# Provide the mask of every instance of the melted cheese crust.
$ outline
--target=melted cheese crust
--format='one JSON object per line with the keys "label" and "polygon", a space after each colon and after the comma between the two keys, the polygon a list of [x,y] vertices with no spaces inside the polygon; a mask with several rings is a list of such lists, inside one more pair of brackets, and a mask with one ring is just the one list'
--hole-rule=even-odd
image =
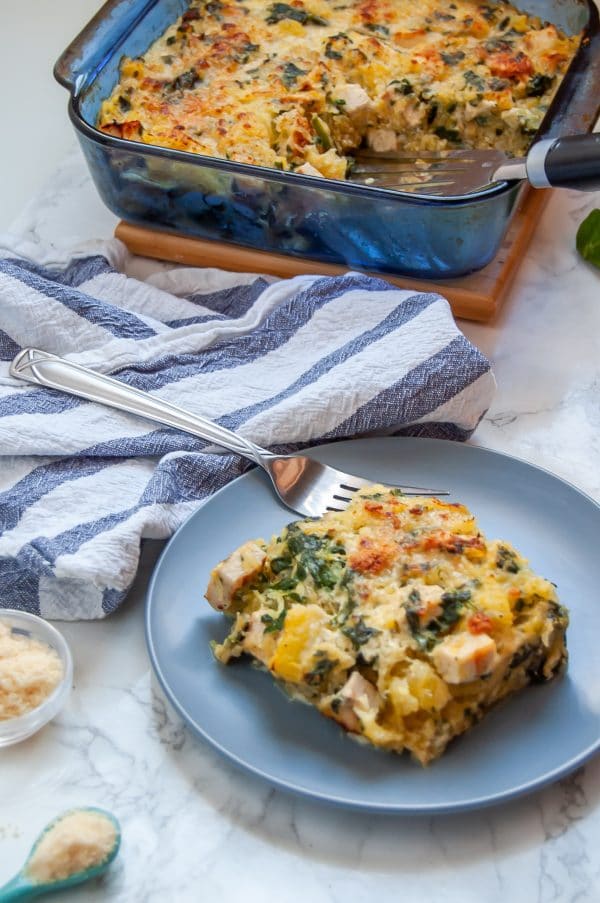
{"label": "melted cheese crust", "polygon": [[[475,724],[494,704],[531,683],[552,679],[566,664],[565,634],[569,613],[559,604],[553,584],[532,572],[524,558],[506,542],[486,539],[466,506],[430,498],[405,498],[379,485],[360,491],[345,512],[328,513],[320,519],[294,522],[268,543],[259,540],[243,547],[249,566],[241,575],[239,552],[213,570],[206,598],[233,618],[231,632],[213,651],[222,664],[247,653],[269,671],[291,695],[308,702],[352,733],[378,747],[399,752],[407,750],[424,765],[442,754],[449,741]],[[236,587],[224,601],[221,591],[231,566],[235,571]]]}
{"label": "melted cheese crust", "polygon": [[443,4],[436,0],[293,0],[290,4],[260,0],[193,0],[189,9],[140,58],[123,60],[119,84],[101,107],[98,128],[119,137],[237,161],[341,179],[351,170],[350,153],[366,143],[376,150],[441,150],[458,146],[497,147],[517,156],[525,153],[578,46],[581,36],[567,37],[551,25],[521,13],[507,3],[490,4],[464,0]]}

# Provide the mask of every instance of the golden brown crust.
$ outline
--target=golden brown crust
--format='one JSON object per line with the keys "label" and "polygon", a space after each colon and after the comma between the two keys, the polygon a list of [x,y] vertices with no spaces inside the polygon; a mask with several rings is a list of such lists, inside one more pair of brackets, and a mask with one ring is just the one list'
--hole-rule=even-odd
{"label": "golden brown crust", "polygon": [[140,58],[123,60],[120,82],[102,107],[97,125],[112,135],[187,151],[289,170],[308,164],[326,177],[346,178],[349,153],[365,141],[394,143],[412,150],[432,150],[458,146],[495,146],[517,155],[525,152],[578,45],[579,36],[568,38],[552,26],[522,14],[507,3],[488,5],[469,0],[459,0],[451,7],[434,0],[351,0],[343,5],[330,0],[294,0],[290,3],[259,0],[194,0],[189,10]]}

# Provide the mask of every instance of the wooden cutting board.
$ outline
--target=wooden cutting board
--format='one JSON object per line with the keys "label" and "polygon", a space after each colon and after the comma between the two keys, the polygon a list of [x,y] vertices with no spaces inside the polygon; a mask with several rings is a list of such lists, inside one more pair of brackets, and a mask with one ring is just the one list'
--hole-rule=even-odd
{"label": "wooden cutting board", "polygon": [[[494,318],[502,306],[519,265],[525,255],[536,225],[552,191],[529,188],[524,192],[497,255],[485,268],[469,275],[450,279],[426,280],[385,273],[372,273],[400,287],[422,291],[437,291],[447,298],[456,317],[479,321],[488,321]],[[146,228],[122,221],[115,228],[115,234],[133,254],[185,264],[204,267],[209,266],[237,272],[263,273],[281,277],[289,277],[301,274],[336,275],[349,271],[347,266],[324,263],[314,260],[293,257],[283,254],[254,250],[227,243],[189,237]]]}

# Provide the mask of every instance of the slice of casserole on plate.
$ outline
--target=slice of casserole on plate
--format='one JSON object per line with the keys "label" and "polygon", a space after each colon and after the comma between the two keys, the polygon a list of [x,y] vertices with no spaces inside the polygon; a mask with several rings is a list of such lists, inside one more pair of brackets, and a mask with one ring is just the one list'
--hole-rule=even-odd
{"label": "slice of casserole on plate", "polygon": [[473,726],[495,703],[534,682],[550,680],[566,666],[565,632],[568,622],[568,611],[559,604],[553,584],[532,572],[524,558],[505,541],[487,540],[466,506],[430,498],[406,498],[377,484],[359,492],[345,512],[330,512],[318,519],[295,521],[267,543],[261,540],[247,542],[213,569],[205,596],[212,606],[234,619],[229,635],[213,652],[223,665],[246,653],[271,673],[292,697],[306,701],[354,735],[378,747],[400,753],[406,749],[424,765],[442,754],[450,740]]}

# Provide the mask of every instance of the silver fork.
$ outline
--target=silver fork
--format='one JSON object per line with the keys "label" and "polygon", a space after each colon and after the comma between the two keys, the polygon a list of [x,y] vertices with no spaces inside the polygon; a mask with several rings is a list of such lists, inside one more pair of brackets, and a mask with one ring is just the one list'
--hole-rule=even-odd
{"label": "silver fork", "polygon": [[586,134],[553,139],[545,139],[534,144],[525,158],[510,158],[501,151],[492,149],[451,150],[435,153],[358,151],[350,175],[352,182],[431,196],[459,196],[479,191],[498,181],[526,180],[535,188],[563,187],[581,190],[595,190],[600,188],[600,134]]}
{"label": "silver fork", "polygon": [[[118,380],[38,349],[24,348],[12,361],[9,372],[15,378],[54,389],[130,413],[197,436],[246,458],[263,468],[270,477],[278,497],[287,507],[304,516],[316,517],[328,510],[343,510],[351,500],[354,492],[373,481],[340,471],[303,455],[276,455],[211,420],[190,412]],[[408,486],[397,486],[405,495],[446,496],[448,491]]]}

